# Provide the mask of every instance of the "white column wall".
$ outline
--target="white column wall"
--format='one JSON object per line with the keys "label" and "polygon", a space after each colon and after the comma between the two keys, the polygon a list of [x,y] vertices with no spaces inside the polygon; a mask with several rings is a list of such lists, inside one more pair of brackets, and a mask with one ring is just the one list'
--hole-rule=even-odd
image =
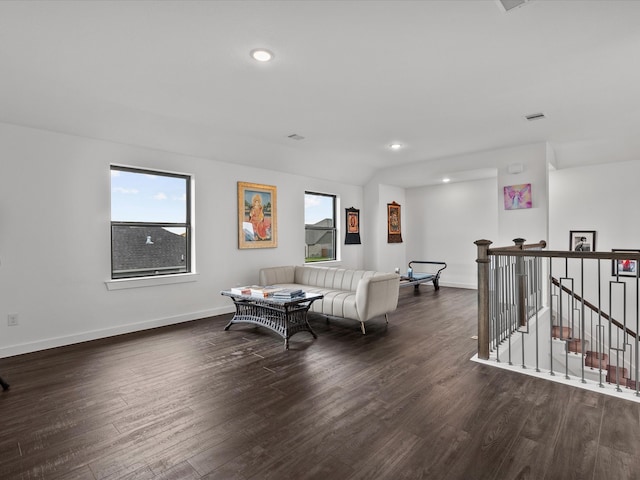
{"label": "white column wall", "polygon": [[[513,238],[525,238],[528,244],[548,239],[549,228],[548,223],[549,210],[548,199],[548,173],[547,144],[541,143],[516,148],[500,150],[495,152],[495,159],[498,170],[498,188],[496,193],[498,197],[498,236],[494,240],[494,246],[504,246],[513,245]],[[528,209],[506,210],[504,206],[504,186],[526,184],[532,184],[532,208]],[[510,165],[517,165],[524,167],[522,173],[512,174],[508,171]]]}

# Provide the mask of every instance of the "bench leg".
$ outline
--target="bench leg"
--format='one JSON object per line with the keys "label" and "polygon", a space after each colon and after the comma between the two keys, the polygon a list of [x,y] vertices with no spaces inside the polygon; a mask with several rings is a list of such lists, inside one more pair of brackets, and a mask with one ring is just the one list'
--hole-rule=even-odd
{"label": "bench leg", "polygon": [[433,282],[435,289],[435,290],[439,290],[439,283],[437,279],[434,279]]}

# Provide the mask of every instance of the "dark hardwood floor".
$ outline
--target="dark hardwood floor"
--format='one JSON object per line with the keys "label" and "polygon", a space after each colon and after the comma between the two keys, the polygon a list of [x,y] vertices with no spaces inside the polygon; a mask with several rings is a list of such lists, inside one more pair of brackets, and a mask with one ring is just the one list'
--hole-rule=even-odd
{"label": "dark hardwood floor", "polygon": [[236,479],[240,480],[283,479],[353,480],[376,479],[640,479],[640,404],[518,374],[469,361],[476,349],[476,291],[423,286],[417,295],[412,288],[401,288],[399,307],[386,326],[383,318],[368,323],[365,337],[356,322],[312,317],[311,323],[319,338],[303,332],[292,337],[290,351],[283,350],[283,341],[267,330],[239,324],[224,332],[229,315],[0,360],[0,373],[12,388],[0,395],[0,479],[15,479]]}

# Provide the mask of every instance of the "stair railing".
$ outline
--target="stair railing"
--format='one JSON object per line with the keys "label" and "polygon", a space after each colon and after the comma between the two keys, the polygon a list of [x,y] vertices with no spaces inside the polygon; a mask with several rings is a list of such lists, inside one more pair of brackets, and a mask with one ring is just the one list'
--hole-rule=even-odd
{"label": "stair railing", "polygon": [[[491,240],[479,240],[475,242],[478,249],[478,358],[487,360],[492,353],[499,362],[501,349],[508,351],[508,362],[512,364],[512,343],[515,338],[522,338],[522,366],[525,367],[524,335],[533,333],[535,340],[535,360],[531,361],[531,352],[527,352],[529,360],[539,372],[539,341],[548,341],[548,350],[554,353],[554,340],[566,341],[564,368],[565,377],[569,378],[569,352],[585,355],[586,345],[590,341],[592,350],[588,352],[602,363],[602,359],[609,357],[609,370],[599,368],[600,382],[608,375],[619,391],[621,385],[635,388],[638,395],[640,364],[637,332],[640,328],[639,304],[640,276],[640,252],[596,252],[543,250],[547,242],[526,245],[523,239],[516,239],[514,247],[490,248]],[[530,323],[544,307],[548,308],[552,317],[548,336],[538,331],[538,321],[534,322],[536,331],[529,332]],[[549,372],[555,374],[554,358],[551,354]],[[625,272],[618,270],[623,263],[632,268]],[[585,381],[584,361],[580,380]]]}

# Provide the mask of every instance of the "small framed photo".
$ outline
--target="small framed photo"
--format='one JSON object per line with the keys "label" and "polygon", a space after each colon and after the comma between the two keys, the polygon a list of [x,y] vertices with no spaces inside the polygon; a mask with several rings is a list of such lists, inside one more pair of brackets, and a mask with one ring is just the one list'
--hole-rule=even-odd
{"label": "small framed photo", "polygon": [[276,187],[267,185],[243,182],[238,182],[238,245],[240,249],[259,248],[273,248],[277,246],[277,214]]}
{"label": "small framed photo", "polygon": [[589,231],[584,230],[576,231],[572,230],[570,233],[570,243],[569,250],[574,251],[596,251],[596,231],[591,230]]}
{"label": "small framed photo", "polygon": [[[612,262],[612,276],[617,276],[636,277],[638,270],[638,261],[633,259],[613,259]],[[627,252],[640,253],[640,250],[618,249],[612,249],[612,252]]]}

